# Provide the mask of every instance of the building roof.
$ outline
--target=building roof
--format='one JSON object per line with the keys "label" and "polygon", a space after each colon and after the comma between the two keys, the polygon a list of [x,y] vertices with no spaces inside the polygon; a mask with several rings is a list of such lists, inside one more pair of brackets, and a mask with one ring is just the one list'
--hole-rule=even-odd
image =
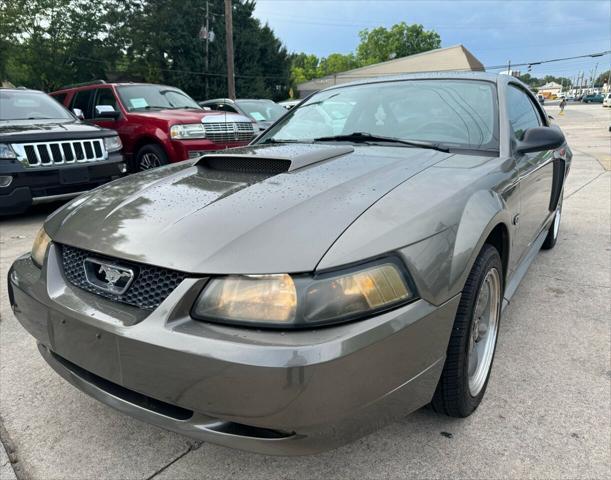
{"label": "building roof", "polygon": [[543,85],[544,86],[539,87],[539,90],[552,89],[561,89],[562,87],[562,85],[556,82],[549,82]]}
{"label": "building roof", "polygon": [[333,85],[346,83],[361,79],[374,78],[387,75],[393,75],[407,73],[441,71],[485,71],[484,65],[462,45],[458,44],[450,47],[442,48],[391,60],[308,81],[298,85],[298,90],[305,93],[320,90]]}

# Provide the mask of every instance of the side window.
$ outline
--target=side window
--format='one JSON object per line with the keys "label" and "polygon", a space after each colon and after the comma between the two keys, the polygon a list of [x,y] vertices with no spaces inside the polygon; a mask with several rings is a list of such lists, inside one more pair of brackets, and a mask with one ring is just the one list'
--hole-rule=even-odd
{"label": "side window", "polygon": [[100,88],[95,90],[95,98],[93,106],[93,114],[95,117],[95,106],[103,105],[106,106],[112,106],[115,111],[119,111],[119,109],[116,98],[111,88]]}
{"label": "side window", "polygon": [[70,108],[73,109],[77,108],[82,110],[85,119],[91,119],[92,117],[91,99],[95,90],[91,89],[87,90],[78,91],[75,95],[72,101]]}
{"label": "side window", "polygon": [[64,104],[65,99],[67,95],[67,93],[60,93],[62,94],[51,95],[53,99],[54,99],[62,105]]}
{"label": "side window", "polygon": [[510,123],[515,135],[518,139],[522,139],[525,130],[531,128],[541,126],[542,122],[538,113],[527,94],[517,87],[510,85],[508,89],[507,98],[507,105]]}

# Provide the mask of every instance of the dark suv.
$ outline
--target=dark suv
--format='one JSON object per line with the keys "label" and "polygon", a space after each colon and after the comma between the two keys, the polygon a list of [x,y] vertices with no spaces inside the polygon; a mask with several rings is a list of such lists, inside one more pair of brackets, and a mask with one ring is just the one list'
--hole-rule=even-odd
{"label": "dark suv", "polygon": [[33,204],[69,198],[121,176],[127,170],[121,152],[122,144],[116,132],[96,126],[83,123],[57,102],[41,91],[21,89],[0,89],[0,215],[21,213]]}
{"label": "dark suv", "polygon": [[255,126],[251,120],[241,115],[204,110],[184,92],[174,87],[139,83],[107,83],[102,80],[90,83],[69,87],[50,94],[85,120],[104,127],[115,129],[119,134],[124,146],[124,152],[132,171],[144,170],[175,162],[198,157],[209,151],[247,145],[255,135]]}

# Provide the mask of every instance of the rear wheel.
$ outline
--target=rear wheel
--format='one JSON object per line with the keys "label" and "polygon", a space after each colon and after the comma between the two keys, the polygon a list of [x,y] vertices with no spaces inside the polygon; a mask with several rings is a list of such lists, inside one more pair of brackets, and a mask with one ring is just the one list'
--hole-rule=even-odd
{"label": "rear wheel", "polygon": [[548,250],[553,248],[557,242],[560,225],[562,208],[562,203],[560,203],[557,208],[553,221],[548,230],[547,235],[541,248]]}
{"label": "rear wheel", "polygon": [[448,348],[445,365],[432,402],[433,410],[454,417],[465,417],[470,415],[480,403],[485,393],[494,357],[500,321],[503,286],[502,264],[499,253],[493,246],[486,244],[478,256],[465,284],[457,312]]}
{"label": "rear wheel", "polygon": [[138,151],[135,158],[135,163],[132,169],[137,172],[147,170],[169,164],[167,154],[161,146],[153,144],[147,144]]}

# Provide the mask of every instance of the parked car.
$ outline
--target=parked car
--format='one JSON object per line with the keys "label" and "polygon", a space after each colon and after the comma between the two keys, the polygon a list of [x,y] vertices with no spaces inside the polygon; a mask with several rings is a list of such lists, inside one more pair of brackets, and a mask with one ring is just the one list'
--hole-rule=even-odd
{"label": "parked car", "polygon": [[240,115],[223,115],[216,112],[205,111],[183,91],[173,87],[140,83],[109,83],[98,81],[65,88],[51,94],[56,99],[80,115],[84,120],[101,126],[115,129],[120,135],[131,171],[140,171],[198,157],[211,150],[219,150],[248,144],[255,135],[252,121]]}
{"label": "parked car", "polygon": [[234,100],[222,98],[199,102],[200,106],[214,110],[240,114],[250,118],[257,126],[259,132],[264,131],[278,119],[287,112],[285,109],[271,100],[261,99],[240,99]]}
{"label": "parked car", "polygon": [[545,97],[543,95],[539,94],[537,96],[538,101],[542,106],[545,102]]}
{"label": "parked car", "polygon": [[581,101],[584,103],[603,103],[604,98],[603,94],[598,94],[592,93],[594,94],[590,94],[584,95]]}
{"label": "parked car", "polygon": [[22,213],[34,204],[70,198],[121,176],[125,171],[125,164],[121,152],[121,141],[114,131],[83,123],[62,106],[42,92],[34,90],[1,88],[0,93],[0,215]]}
{"label": "parked car", "polygon": [[278,103],[278,104],[288,110],[292,109],[294,107],[299,104],[302,100],[303,99],[289,99],[291,100],[287,100],[279,102]]}
{"label": "parked car", "polygon": [[611,107],[611,93],[607,93],[604,95],[603,106],[604,107]]}
{"label": "parked car", "polygon": [[561,92],[560,92],[556,94],[555,93],[555,98],[558,99],[562,99],[566,97],[566,94]]}
{"label": "parked car", "polygon": [[[60,210],[44,223],[31,252],[16,260],[9,272],[9,299],[16,318],[36,338],[42,356],[59,375],[97,400],[147,422],[209,442],[269,454],[307,454],[335,447],[432,402],[434,410],[459,418],[471,415],[483,399],[492,366],[502,313],[540,248],[552,249],[559,237],[564,182],[573,156],[560,129],[550,125],[544,111],[526,85],[510,75],[446,72],[412,75],[340,85],[318,92],[294,109],[249,146],[121,179]],[[316,113],[328,102],[347,105],[342,133],[334,134],[336,125]]]}

